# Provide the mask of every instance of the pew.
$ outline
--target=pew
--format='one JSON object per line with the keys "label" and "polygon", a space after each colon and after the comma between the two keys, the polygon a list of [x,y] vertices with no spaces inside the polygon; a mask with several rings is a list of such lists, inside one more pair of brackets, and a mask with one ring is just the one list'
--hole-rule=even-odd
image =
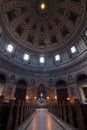
{"label": "pew", "polygon": [[35,106],[36,108],[35,104],[29,103],[27,104],[23,102],[17,101],[19,102],[15,102],[14,100],[9,103],[6,103],[0,102],[0,130],[10,130],[15,129],[19,125],[25,120],[31,116],[34,112],[35,110]]}
{"label": "pew", "polygon": [[87,130],[87,106],[86,104],[82,104],[78,103],[72,104],[68,102],[69,103],[64,102],[60,103],[62,102],[58,103],[58,105],[56,102],[56,108],[55,110],[55,105],[54,103],[50,103],[48,106],[48,108],[49,112],[50,112],[58,117],[60,120],[65,122],[69,124],[75,128],[79,129],[80,130]]}

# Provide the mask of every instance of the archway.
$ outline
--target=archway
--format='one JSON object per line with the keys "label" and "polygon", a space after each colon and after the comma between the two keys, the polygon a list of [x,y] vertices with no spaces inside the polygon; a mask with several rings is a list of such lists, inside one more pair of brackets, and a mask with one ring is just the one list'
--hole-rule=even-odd
{"label": "archway", "polygon": [[6,76],[5,78],[4,74],[0,73],[0,96],[3,95],[3,91],[6,84]]}
{"label": "archway", "polygon": [[63,80],[59,80],[59,82],[58,80],[56,84],[57,94],[58,99],[59,103],[61,101],[66,101],[68,96],[68,94],[66,86],[66,82]]}
{"label": "archway", "polygon": [[27,84],[25,80],[19,80],[17,84],[16,90],[15,93],[15,97],[17,101],[20,100],[21,101],[25,101],[26,95]]}

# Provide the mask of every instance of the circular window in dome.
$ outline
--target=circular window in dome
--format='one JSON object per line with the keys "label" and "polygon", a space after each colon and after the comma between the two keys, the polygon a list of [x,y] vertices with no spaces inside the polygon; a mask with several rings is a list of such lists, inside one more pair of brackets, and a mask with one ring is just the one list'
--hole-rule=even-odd
{"label": "circular window in dome", "polygon": [[53,6],[51,0],[34,0],[33,2],[33,6],[34,5],[32,9],[33,9],[34,13],[36,16],[36,17],[40,18],[44,18],[43,19],[51,15],[52,15],[53,10],[52,12],[53,8]]}
{"label": "circular window in dome", "polygon": [[46,8],[46,3],[42,2],[40,4],[40,8],[41,10],[45,10]]}

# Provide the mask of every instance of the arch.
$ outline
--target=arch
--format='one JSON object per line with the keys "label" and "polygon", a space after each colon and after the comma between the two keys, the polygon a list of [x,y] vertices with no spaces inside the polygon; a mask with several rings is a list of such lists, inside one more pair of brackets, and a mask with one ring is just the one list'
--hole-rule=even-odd
{"label": "arch", "polygon": [[29,80],[24,77],[19,77],[21,78],[17,78],[16,81],[16,87],[20,81],[26,82],[24,83],[28,86],[29,85],[28,81]]}
{"label": "arch", "polygon": [[78,76],[83,74],[86,75],[87,75],[87,72],[85,71],[81,71],[77,73],[72,77],[74,77],[74,81],[77,82],[77,78]]}
{"label": "arch", "polygon": [[0,82],[5,83],[6,83],[6,76],[4,74],[0,73]]}
{"label": "arch", "polygon": [[76,79],[77,83],[87,81],[87,75],[85,74],[79,74]]}
{"label": "arch", "polygon": [[8,81],[10,76],[9,73],[4,70],[0,70],[0,74],[4,76],[7,83],[7,81]]}
{"label": "arch", "polygon": [[0,95],[4,95],[4,91],[6,83],[6,79],[7,81],[5,74],[1,73],[0,74]]}
{"label": "arch", "polygon": [[17,83],[17,88],[18,86],[23,87],[27,87],[27,82],[23,79],[19,80]]}
{"label": "arch", "polygon": [[66,86],[66,82],[63,80],[61,79],[56,82],[56,87],[59,87]]}

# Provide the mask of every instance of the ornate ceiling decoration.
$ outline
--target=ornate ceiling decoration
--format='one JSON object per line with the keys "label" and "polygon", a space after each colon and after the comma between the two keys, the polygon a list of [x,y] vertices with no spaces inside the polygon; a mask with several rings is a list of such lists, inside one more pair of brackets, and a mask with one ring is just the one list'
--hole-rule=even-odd
{"label": "ornate ceiling decoration", "polygon": [[0,17],[2,24],[3,30],[10,36],[17,45],[18,43],[29,50],[41,52],[45,51],[48,52],[52,50],[59,49],[64,45],[72,41],[70,40],[75,38],[74,37],[77,33],[80,28],[80,26],[84,17],[85,4],[84,0],[3,0],[5,1],[0,1]]}

